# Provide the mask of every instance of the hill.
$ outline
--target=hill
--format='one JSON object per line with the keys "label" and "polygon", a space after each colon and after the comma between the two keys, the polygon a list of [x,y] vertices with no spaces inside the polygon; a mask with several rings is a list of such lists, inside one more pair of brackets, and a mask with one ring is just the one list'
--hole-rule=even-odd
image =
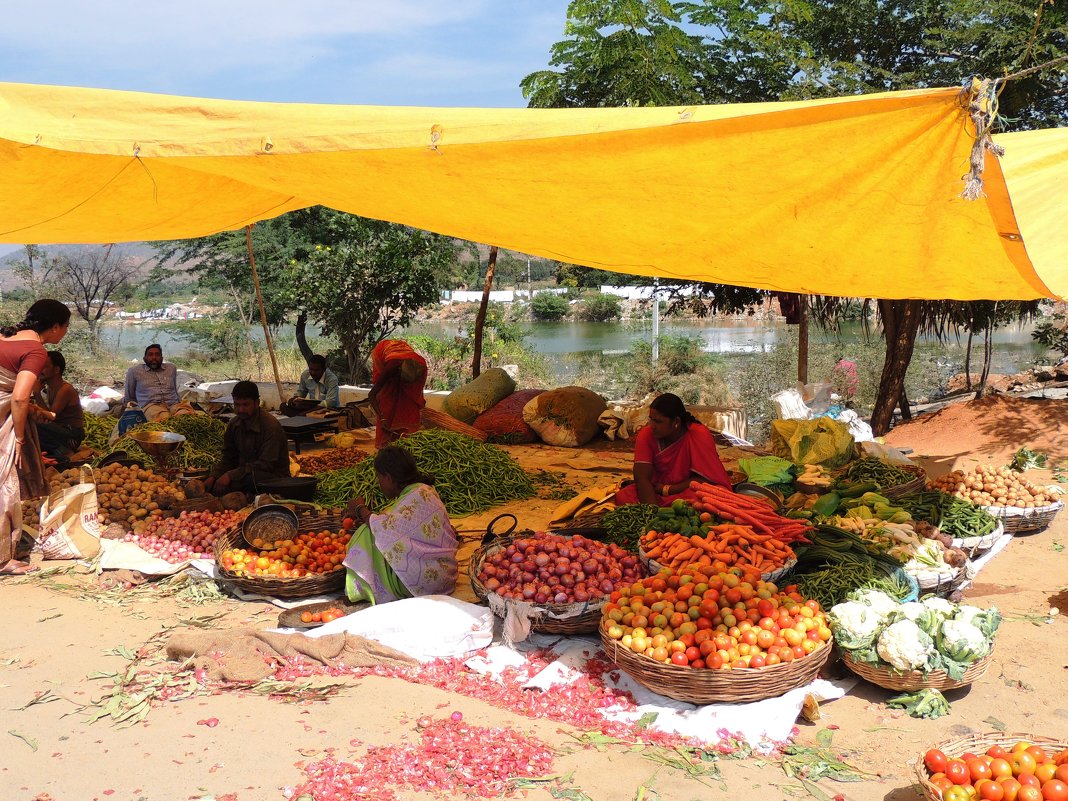
{"label": "hill", "polygon": [[[15,274],[15,266],[25,261],[25,251],[22,245],[0,245],[0,291],[10,292],[22,287],[22,282]],[[119,243],[115,247],[120,248],[123,254],[140,262],[155,257],[156,253],[152,245],[146,242]],[[44,245],[40,247],[44,254],[43,260],[77,251],[87,247],[100,247],[93,245],[78,245]]]}

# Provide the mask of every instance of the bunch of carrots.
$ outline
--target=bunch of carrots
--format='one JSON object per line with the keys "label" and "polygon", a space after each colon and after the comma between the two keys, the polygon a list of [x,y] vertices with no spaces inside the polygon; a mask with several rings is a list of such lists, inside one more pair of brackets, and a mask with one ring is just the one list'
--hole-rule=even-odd
{"label": "bunch of carrots", "polygon": [[676,570],[692,564],[706,565],[721,573],[731,567],[740,567],[760,573],[769,573],[782,567],[795,556],[791,547],[774,535],[755,531],[752,526],[729,523],[723,523],[711,527],[705,536],[650,531],[639,538],[643,554],[663,566]]}
{"label": "bunch of carrots", "polygon": [[735,493],[729,489],[718,485],[695,481],[689,486],[697,494],[697,500],[691,502],[694,508],[723,520],[750,527],[754,532],[767,535],[783,543],[802,541],[811,527],[808,521],[781,517],[775,512],[768,503],[752,497]]}

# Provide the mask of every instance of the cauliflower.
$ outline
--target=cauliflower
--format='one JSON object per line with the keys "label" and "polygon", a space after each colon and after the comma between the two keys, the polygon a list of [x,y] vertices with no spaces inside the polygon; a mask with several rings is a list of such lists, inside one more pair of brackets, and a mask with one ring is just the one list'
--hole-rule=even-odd
{"label": "cauliflower", "polygon": [[987,639],[990,639],[997,630],[1001,621],[1000,613],[995,606],[985,610],[971,605],[961,605],[954,620],[969,623],[979,629]]}
{"label": "cauliflower", "polygon": [[957,613],[953,619],[960,621],[974,624],[974,619],[979,616],[984,614],[985,610],[971,605],[959,605]]}
{"label": "cauliflower", "polygon": [[899,603],[884,592],[878,590],[867,589],[856,591],[850,595],[850,599],[870,607],[883,618],[885,618],[898,609]]}
{"label": "cauliflower", "polygon": [[932,596],[923,600],[922,604],[929,609],[935,612],[943,618],[947,620],[953,618],[957,612],[957,606],[951,602],[943,598]]}
{"label": "cauliflower", "polygon": [[882,617],[869,606],[856,601],[850,601],[834,605],[830,611],[830,621],[833,628],[836,642],[844,649],[853,650],[868,645],[882,623]]}
{"label": "cauliflower", "polygon": [[878,639],[877,651],[880,658],[898,670],[905,671],[926,668],[934,649],[933,640],[912,621],[905,619],[896,622],[884,629]]}
{"label": "cauliflower", "polygon": [[939,645],[939,650],[948,658],[959,663],[968,664],[987,655],[990,649],[990,643],[982,631],[970,622],[962,620],[946,620],[942,627],[942,635]]}
{"label": "cauliflower", "polygon": [[901,619],[907,619],[915,622],[925,611],[925,607],[918,602],[907,602],[900,605],[898,612]]}

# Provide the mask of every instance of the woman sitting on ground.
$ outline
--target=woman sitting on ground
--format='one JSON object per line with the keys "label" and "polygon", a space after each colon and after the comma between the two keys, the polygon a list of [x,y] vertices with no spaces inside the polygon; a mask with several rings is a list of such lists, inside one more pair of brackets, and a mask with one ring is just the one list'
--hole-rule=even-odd
{"label": "woman sitting on ground", "polygon": [[657,397],[650,406],[649,423],[638,432],[635,442],[633,475],[634,481],[616,493],[615,502],[619,505],[634,503],[641,503],[665,506],[680,498],[692,500],[697,497],[690,487],[690,481],[697,480],[717,484],[730,488],[731,482],[718,456],[716,445],[711,431],[689,414],[679,396],[666,393]]}
{"label": "woman sitting on ground", "polygon": [[390,502],[380,513],[371,513],[362,497],[349,503],[348,514],[359,526],[350,540],[344,564],[347,568],[346,593],[351,601],[365,600],[375,604],[416,596],[452,593],[457,577],[457,538],[443,503],[432,485],[434,479],[421,473],[410,453],[400,446],[388,446],[379,450],[373,462],[380,488]]}

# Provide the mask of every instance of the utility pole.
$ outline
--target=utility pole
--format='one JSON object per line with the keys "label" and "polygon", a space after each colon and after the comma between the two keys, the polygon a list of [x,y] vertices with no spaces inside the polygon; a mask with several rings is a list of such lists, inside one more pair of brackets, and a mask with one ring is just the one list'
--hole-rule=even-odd
{"label": "utility pole", "polygon": [[652,343],[651,352],[652,364],[655,368],[659,359],[659,331],[660,327],[659,308],[659,295],[658,291],[659,287],[658,280],[654,278],[653,291],[652,318]]}

